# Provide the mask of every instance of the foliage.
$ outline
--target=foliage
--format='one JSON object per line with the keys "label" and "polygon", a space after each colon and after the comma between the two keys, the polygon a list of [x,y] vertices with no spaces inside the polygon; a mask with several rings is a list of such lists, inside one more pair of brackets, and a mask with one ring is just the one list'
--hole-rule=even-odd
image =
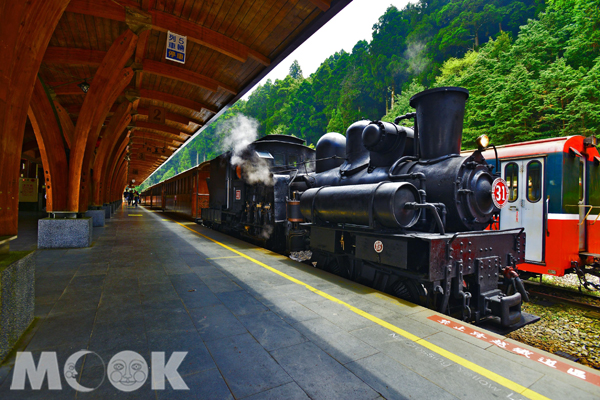
{"label": "foliage", "polygon": [[[463,147],[472,147],[476,137],[483,133],[491,135],[496,144],[562,135],[599,133],[600,122],[600,0],[552,0],[547,4],[540,0],[431,0],[420,0],[400,10],[391,5],[374,25],[371,41],[359,41],[349,53],[342,50],[328,57],[312,75],[304,77],[299,63],[295,60],[286,79],[266,82],[255,90],[246,101],[239,101],[210,125],[203,128],[187,146],[191,164],[214,158],[220,151],[219,124],[241,113],[259,121],[259,136],[276,133],[292,134],[314,145],[323,134],[330,131],[344,133],[348,126],[360,118],[390,120],[413,110],[409,105],[410,97],[425,88],[439,86],[463,86],[471,91],[466,111]],[[165,171],[181,172],[187,159],[185,151],[180,151],[147,181],[151,184],[165,178]]]}
{"label": "foliage", "polygon": [[461,86],[471,91],[465,117],[463,146],[472,147],[477,136],[484,133],[491,135],[494,143],[499,144],[577,134],[588,136],[600,132],[600,60],[598,34],[600,1],[579,0],[569,2],[569,6],[551,4],[538,20],[531,20],[521,28],[516,40],[512,40],[509,34],[505,33],[481,47],[477,53],[467,53],[463,58],[446,60],[435,85],[442,86]]}

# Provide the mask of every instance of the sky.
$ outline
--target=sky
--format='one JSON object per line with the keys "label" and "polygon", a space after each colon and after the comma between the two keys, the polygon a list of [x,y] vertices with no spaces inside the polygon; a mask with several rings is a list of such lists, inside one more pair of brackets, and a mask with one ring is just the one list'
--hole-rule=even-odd
{"label": "sky", "polygon": [[[273,81],[285,78],[293,61],[298,60],[304,76],[306,77],[315,72],[322,62],[336,52],[343,50],[350,53],[357,42],[361,40],[372,41],[372,27],[391,4],[400,9],[404,8],[409,0],[354,0],[293,52],[267,75],[259,84],[263,85],[269,78]],[[254,87],[242,98],[247,99]]]}

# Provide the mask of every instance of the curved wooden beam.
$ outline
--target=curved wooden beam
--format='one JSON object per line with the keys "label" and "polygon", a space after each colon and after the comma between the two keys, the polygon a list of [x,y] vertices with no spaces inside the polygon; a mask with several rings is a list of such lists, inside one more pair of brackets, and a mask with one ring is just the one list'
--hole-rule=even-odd
{"label": "curved wooden beam", "polygon": [[135,56],[135,63],[139,64],[143,62],[146,53],[146,49],[149,36],[151,31],[149,30],[145,30],[139,34],[139,38],[136,49]]}
{"label": "curved wooden beam", "polygon": [[[147,133],[137,136],[131,136],[132,140],[137,139],[133,142],[139,145],[140,141],[143,145],[146,139],[156,141],[160,141],[167,144],[167,145],[172,146],[178,147],[185,141],[180,138],[178,139],[170,137],[163,136],[159,134],[153,133]],[[164,146],[159,146],[149,145],[149,147],[162,147]]]}
{"label": "curved wooden beam", "polygon": [[164,132],[178,137],[185,136],[186,138],[191,136],[191,134],[169,126],[142,121],[137,121],[135,124],[135,128],[146,130],[148,129],[158,131]]}
{"label": "curved wooden beam", "polygon": [[160,140],[146,139],[132,137],[131,139],[132,141],[132,145],[139,145],[143,146],[145,144],[151,147],[166,148],[166,151],[170,151],[171,149],[176,150],[179,144],[169,143]]}
{"label": "curved wooden beam", "polygon": [[41,62],[51,37],[70,0],[31,0],[29,1],[2,1],[0,17],[0,50],[3,60],[0,64],[0,133],[0,169],[4,177],[0,181],[0,236],[16,235],[18,231],[18,185],[20,154],[30,101]]}
{"label": "curved wooden beam", "polygon": [[[120,73],[113,77],[109,85],[114,86],[105,101],[105,112],[100,112],[96,114],[94,121],[90,130],[83,163],[82,177],[88,176],[94,160],[94,153],[97,142],[103,123],[106,119],[110,105],[114,103],[120,94],[133,78],[135,72],[130,68],[124,68]],[[92,193],[82,187],[80,193],[80,209],[84,208],[87,209],[88,199],[88,195]],[[92,183],[90,175],[90,184]],[[130,117],[127,122],[131,121]]]}
{"label": "curved wooden beam", "polygon": [[102,174],[105,170],[104,165],[111,151],[117,144],[116,140],[131,121],[131,115],[132,103],[127,101],[120,104],[115,114],[111,119],[104,133],[100,146],[97,151],[96,158],[94,162],[93,173],[93,180],[94,184],[93,191],[93,204],[98,205],[102,205],[103,184],[103,179]]}
{"label": "curved wooden beam", "polygon": [[[167,111],[165,115],[165,119],[182,124],[187,126],[191,123],[197,123],[192,118],[182,115]],[[137,112],[140,115],[148,116],[149,112],[149,109],[147,108],[138,107]]]}
{"label": "curved wooden beam", "polygon": [[34,90],[30,104],[28,115],[34,131],[41,155],[44,173],[43,178],[45,182],[47,199],[46,207],[48,212],[66,210],[67,200],[68,169],[66,156],[63,139],[60,128],[57,122],[52,106],[41,82],[38,77],[35,83]]}
{"label": "curved wooden beam", "polygon": [[111,188],[111,184],[113,177],[117,164],[120,159],[119,157],[123,158],[129,141],[128,138],[130,133],[126,132],[122,133],[118,141],[117,140],[118,146],[114,147],[109,157],[102,175],[102,187],[105,188],[104,193],[102,200],[105,202],[109,202],[112,201],[111,196],[112,195]]}
{"label": "curved wooden beam", "polygon": [[122,189],[118,189],[118,190],[122,195],[124,184],[121,182],[126,181],[127,163],[124,163],[120,163],[111,182],[110,190],[114,197],[114,195],[120,185]]}
{"label": "curved wooden beam", "polygon": [[[115,84],[122,83],[128,79],[127,84],[133,76],[131,68],[123,68],[126,62],[132,55],[137,43],[137,37],[132,31],[128,30],[117,38],[107,53],[92,82],[83,104],[76,126],[73,145],[70,154],[69,177],[69,191],[68,206],[70,211],[79,212],[86,208],[88,204],[80,204],[80,194],[84,195],[87,191],[85,188],[89,173],[89,161],[84,166],[84,158],[89,157],[90,147],[93,152],[99,129],[98,124],[104,120],[116,98],[123,88],[115,88]],[[114,71],[120,71],[117,75]]]}
{"label": "curved wooden beam", "polygon": [[62,129],[64,138],[70,150],[72,144],[75,128],[73,122],[65,109],[54,99],[53,101],[54,107],[58,116]]}
{"label": "curved wooden beam", "polygon": [[218,108],[214,106],[194,101],[184,98],[164,93],[165,92],[154,91],[145,89],[141,89],[140,92],[141,97],[145,99],[157,100],[187,108],[195,112],[199,112],[202,108],[215,114],[218,112]]}
{"label": "curved wooden beam", "polygon": [[204,75],[196,73],[184,68],[171,65],[164,63],[146,59],[142,61],[143,74],[152,74],[187,83],[196,86],[215,92],[220,88],[236,96],[238,92],[235,88]]}

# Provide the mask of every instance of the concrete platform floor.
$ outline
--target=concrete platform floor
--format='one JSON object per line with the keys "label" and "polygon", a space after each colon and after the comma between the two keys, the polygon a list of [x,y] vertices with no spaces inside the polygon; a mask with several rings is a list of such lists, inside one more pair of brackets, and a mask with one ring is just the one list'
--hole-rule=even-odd
{"label": "concrete platform floor", "polygon": [[[28,380],[24,390],[10,390],[15,383],[14,356],[0,367],[0,399],[70,398],[243,399],[524,399],[600,399],[600,387],[541,363],[526,354],[517,354],[456,329],[460,322],[449,318],[455,329],[427,318],[437,314],[249,244],[162,213],[124,206],[102,228],[95,228],[92,248],[36,252],[36,322],[18,351],[31,352],[36,363],[43,352],[57,352],[61,390],[49,390],[47,379],[39,390],[32,390]],[[139,390],[124,392],[109,382],[114,377],[105,366],[115,354],[127,350],[137,352],[151,368]],[[177,370],[190,390],[174,390],[167,381],[164,390],[157,389],[160,376],[152,381],[152,352],[164,352],[167,361],[174,351],[188,352]],[[97,353],[81,357],[75,368],[79,385],[97,389],[79,393],[68,385],[63,370],[67,358],[83,348]],[[566,365],[591,377],[598,372],[561,358]],[[543,352],[519,345],[528,351]],[[518,343],[504,340],[513,347]],[[560,358],[543,353],[547,358]]]}

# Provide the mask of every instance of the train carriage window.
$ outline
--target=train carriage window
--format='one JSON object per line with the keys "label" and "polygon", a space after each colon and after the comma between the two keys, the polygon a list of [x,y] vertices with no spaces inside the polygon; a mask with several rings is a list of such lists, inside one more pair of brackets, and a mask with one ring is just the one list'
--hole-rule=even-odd
{"label": "train carriage window", "polygon": [[519,168],[516,163],[508,163],[505,168],[505,179],[508,185],[509,189],[509,197],[508,201],[513,202],[517,200],[518,196],[518,179]]}
{"label": "train carriage window", "polygon": [[285,159],[283,154],[275,154],[274,157],[274,165],[279,166],[285,165]]}
{"label": "train carriage window", "polygon": [[298,163],[298,159],[296,155],[290,155],[288,158],[288,165],[291,166],[296,167]]}
{"label": "train carriage window", "polygon": [[541,199],[541,194],[542,166],[541,162],[537,161],[532,161],[527,164],[527,198],[529,202],[534,203]]}

